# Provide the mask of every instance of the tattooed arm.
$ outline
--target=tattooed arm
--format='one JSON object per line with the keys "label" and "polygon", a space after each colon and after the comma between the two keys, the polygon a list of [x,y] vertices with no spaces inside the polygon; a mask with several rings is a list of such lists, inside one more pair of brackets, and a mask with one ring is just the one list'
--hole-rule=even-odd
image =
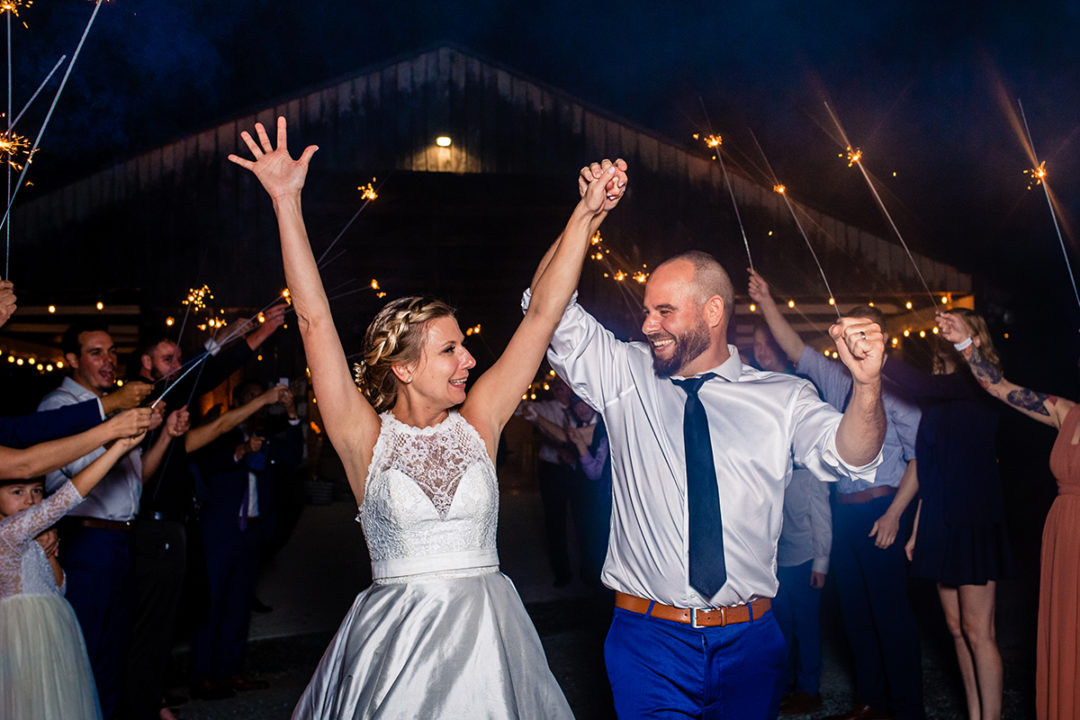
{"label": "tattooed arm", "polygon": [[[1020,386],[1005,379],[1001,370],[983,355],[975,342],[971,342],[961,353],[979,384],[990,394],[1033,419],[1056,428],[1060,428],[1067,413],[1077,403],[1054,395],[1034,391]],[[971,332],[963,320],[953,314],[940,314],[939,321],[943,337],[950,342],[961,343],[971,339]]]}

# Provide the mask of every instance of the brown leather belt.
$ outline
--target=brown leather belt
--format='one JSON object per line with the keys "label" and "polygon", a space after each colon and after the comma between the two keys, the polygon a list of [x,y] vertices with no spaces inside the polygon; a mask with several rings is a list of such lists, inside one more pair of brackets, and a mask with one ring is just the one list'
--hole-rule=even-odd
{"label": "brown leather belt", "polygon": [[120,521],[106,520],[97,518],[76,516],[69,516],[70,521],[79,526],[94,529],[112,530],[126,532],[130,532],[133,527],[133,521]]}
{"label": "brown leather belt", "polygon": [[890,486],[877,486],[869,489],[849,494],[839,493],[836,494],[836,501],[841,504],[859,504],[867,502],[877,498],[896,494],[898,488]]}
{"label": "brown leather belt", "polygon": [[651,617],[690,625],[695,628],[706,627],[717,627],[753,621],[763,616],[771,607],[771,598],[761,598],[751,601],[749,604],[709,609],[697,609],[677,608],[617,591],[615,601],[615,607]]}

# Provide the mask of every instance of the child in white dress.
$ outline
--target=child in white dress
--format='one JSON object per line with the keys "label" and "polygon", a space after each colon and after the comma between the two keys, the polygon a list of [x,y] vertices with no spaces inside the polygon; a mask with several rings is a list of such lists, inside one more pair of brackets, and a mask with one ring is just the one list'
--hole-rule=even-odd
{"label": "child in white dress", "polygon": [[24,720],[47,720],[58,717],[68,720],[100,719],[102,715],[80,625],[64,596],[64,585],[58,585],[46,554],[35,538],[83,500],[118,460],[139,443],[144,434],[135,436],[116,440],[105,453],[44,501],[39,501],[44,491],[43,481],[7,481],[0,485],[0,717]]}

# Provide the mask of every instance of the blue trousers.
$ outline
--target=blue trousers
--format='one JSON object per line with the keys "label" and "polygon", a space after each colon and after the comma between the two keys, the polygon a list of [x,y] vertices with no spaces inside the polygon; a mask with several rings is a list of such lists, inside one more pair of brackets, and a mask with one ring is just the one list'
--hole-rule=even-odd
{"label": "blue trousers", "polygon": [[833,538],[831,566],[839,593],[842,615],[855,660],[856,700],[883,712],[891,712],[899,720],[921,720],[926,716],[923,705],[921,661],[917,629],[907,593],[906,561],[900,539],[884,550],[875,547],[873,538],[868,537],[873,524],[889,508],[892,498],[887,496],[859,504],[834,504],[833,509]]}
{"label": "blue trousers", "polygon": [[755,621],[720,627],[695,629],[688,625],[654,618],[617,608],[605,644],[605,661],[618,717],[624,720],[639,718],[699,718],[703,720],[774,720],[780,702],[777,687],[785,656],[784,640],[771,611]]}
{"label": "blue trousers", "polygon": [[797,566],[778,567],[779,590],[773,601],[773,612],[787,643],[788,651],[788,662],[781,680],[781,691],[785,690],[794,683],[794,689],[813,695],[818,695],[821,669],[821,649],[820,612],[821,590],[810,587],[810,580],[813,564],[812,560]]}
{"label": "blue trousers", "polygon": [[128,649],[133,615],[132,546],[132,533],[115,530],[67,527],[61,544],[60,561],[67,578],[66,596],[74,611],[82,629],[102,708],[103,718],[110,719],[116,707]]}
{"label": "blue trousers", "polygon": [[204,518],[202,529],[210,598],[207,617],[194,628],[192,640],[191,682],[194,686],[204,682],[224,683],[241,673],[247,643],[252,601],[254,596],[260,555],[260,536],[257,528],[252,525],[242,531],[237,528],[235,516]]}

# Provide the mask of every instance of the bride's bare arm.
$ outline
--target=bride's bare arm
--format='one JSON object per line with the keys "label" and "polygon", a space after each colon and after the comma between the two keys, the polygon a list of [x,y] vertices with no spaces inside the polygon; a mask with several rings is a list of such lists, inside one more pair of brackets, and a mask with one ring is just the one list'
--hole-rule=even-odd
{"label": "bride's bare arm", "polygon": [[533,378],[554,332],[577,285],[591,236],[602,219],[618,202],[624,192],[627,179],[625,162],[604,160],[582,170],[581,176],[585,191],[563,231],[541,261],[531,287],[532,295],[528,311],[498,361],[478,379],[462,408],[462,413],[483,435],[493,455],[502,428],[512,415],[524,391]]}
{"label": "bride's bare arm", "polygon": [[296,161],[288,153],[285,117],[279,117],[277,123],[277,148],[273,147],[264,127],[258,122],[255,126],[258,144],[246,130],[240,136],[251,152],[253,161],[229,154],[229,160],[253,172],[271,198],[278,222],[286,281],[293,301],[316,396],[328,436],[342,458],[350,484],[359,504],[363,496],[363,484],[374,443],[379,431],[379,418],[355,385],[332,316],[329,304],[310,245],[302,214],[301,193],[306,177],[309,162],[318,147],[309,145]]}

